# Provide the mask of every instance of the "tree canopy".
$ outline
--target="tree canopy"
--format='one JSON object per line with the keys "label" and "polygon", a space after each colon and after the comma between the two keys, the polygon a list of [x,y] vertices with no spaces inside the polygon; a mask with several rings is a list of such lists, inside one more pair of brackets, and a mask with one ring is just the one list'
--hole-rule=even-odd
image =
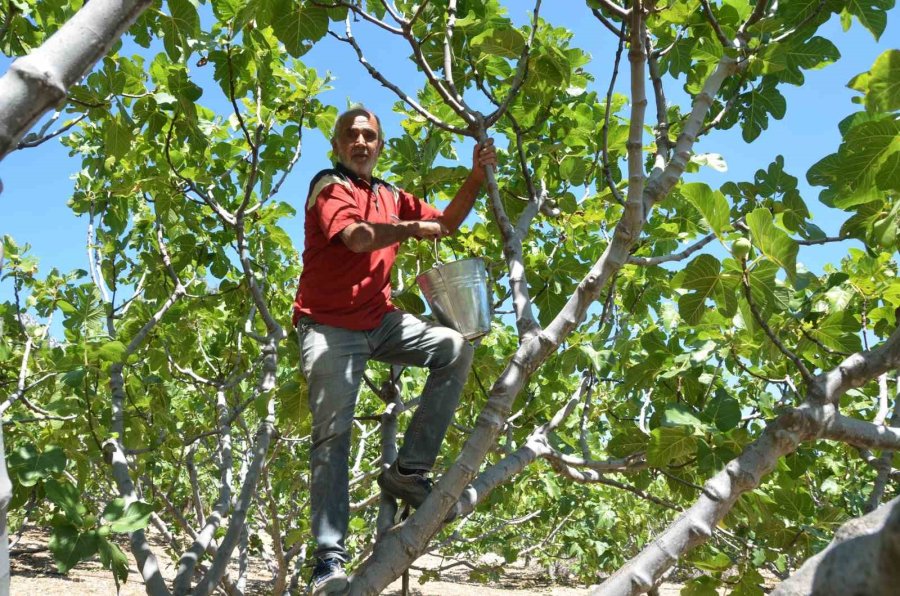
{"label": "tree canopy", "polygon": [[[87,255],[79,271],[40,270],[24,239],[3,238],[0,367],[14,530],[27,522],[53,527],[50,547],[61,572],[97,555],[119,581],[131,580],[117,534],[128,535],[149,594],[245,593],[247,556],[262,553],[271,564],[274,594],[297,588],[310,537],[306,510],[310,422],[289,312],[301,263],[284,223],[306,203],[280,192],[314,130],[329,135],[338,111],[321,98],[337,82],[302,61],[314,44],[347,44],[359,58],[360,83],[394,91],[402,131],[389,140],[379,166],[386,178],[434,203],[449,199],[466,174],[454,150],[460,139],[493,136],[505,150],[470,226],[439,245],[441,259],[478,255],[488,262],[495,313],[492,332],[477,344],[475,365],[439,464],[445,471],[432,496],[407,522],[390,530],[374,478],[395,455],[395,443],[424,380],[422,372],[371,365],[358,407],[352,468],[353,593],[378,593],[430,548],[473,562],[484,552],[565,564],[574,576],[606,594],[646,593],[677,565],[688,579],[684,593],[762,594],[763,573],[783,579],[830,542],[838,525],[875,509],[896,487],[900,433],[900,282],[897,278],[900,216],[899,51],[887,50],[847,84],[858,93],[858,110],[836,123],[842,139],[837,147],[811,147],[822,156],[807,172],[789,172],[777,153],[750,178],[713,186],[683,175],[724,163],[702,146],[710,130],[736,128],[751,143],[786,114],[785,85],[804,85],[805,73],[841,59],[838,47],[818,31],[832,17],[880,37],[893,2],[694,0],[670,3],[588,0],[598,36],[609,36],[617,52],[595,57],[577,47],[565,26],[543,19],[538,0],[522,25],[496,0],[377,1],[191,0],[124,4],[106,16],[103,56],[95,66],[83,56],[63,25],[105,0],[0,3],[0,51],[21,58],[0,81],[0,155],[58,136],[81,163],[67,206],[87,223]],[[434,246],[408,242],[395,266],[395,304],[425,315],[414,277],[435,263]],[[366,58],[378,38],[401,40],[424,86],[408,89]],[[800,246],[823,250],[837,243],[843,254],[818,273],[798,264]],[[844,217],[836,235],[828,235],[811,218],[815,200]],[[27,73],[58,68],[58,98],[47,96]],[[212,105],[197,78],[209,71],[225,102]],[[461,497],[468,518],[443,529],[444,513]],[[593,61],[608,62],[613,80],[596,80],[586,67]],[[54,104],[59,111],[43,129],[25,133]],[[500,570],[473,564],[472,577],[485,581]],[[160,574],[165,557],[177,562],[174,581]],[[820,190],[818,197],[803,194],[798,176]],[[148,526],[166,546],[149,546]]]}

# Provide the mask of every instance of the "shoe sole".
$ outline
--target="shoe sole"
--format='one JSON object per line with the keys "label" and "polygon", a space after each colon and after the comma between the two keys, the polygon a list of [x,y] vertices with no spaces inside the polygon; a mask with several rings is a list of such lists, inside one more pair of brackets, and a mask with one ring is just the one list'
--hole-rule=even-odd
{"label": "shoe sole", "polygon": [[315,588],[311,591],[310,596],[335,596],[347,593],[349,586],[348,578],[344,577],[342,578],[335,578],[325,582],[320,586]]}

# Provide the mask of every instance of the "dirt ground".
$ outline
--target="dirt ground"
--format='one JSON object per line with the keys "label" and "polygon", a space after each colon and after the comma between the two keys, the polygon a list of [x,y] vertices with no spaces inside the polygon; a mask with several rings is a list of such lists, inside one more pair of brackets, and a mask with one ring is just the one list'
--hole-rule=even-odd
{"label": "dirt ground", "polygon": [[[14,550],[37,550],[37,552],[23,552],[11,555],[11,596],[116,596],[116,588],[110,571],[103,569],[98,559],[82,562],[65,576],[58,573],[50,552],[44,549],[50,536],[46,532],[28,531]],[[556,586],[546,569],[534,567],[529,568],[519,565],[509,565],[504,570],[504,575],[494,585],[474,584],[468,579],[467,569],[462,565],[441,573],[440,579],[421,584],[417,581],[422,574],[414,569],[410,573],[410,593],[417,596],[516,596],[539,595],[570,596],[589,594],[591,586]],[[248,573],[247,594],[257,596],[270,595],[270,577],[260,561]],[[142,596],[146,594],[134,561],[127,547],[124,543],[123,550],[128,554],[130,562],[129,580],[118,593],[122,596]],[[427,556],[418,560],[414,566],[432,569],[441,564],[439,558]],[[665,596],[677,596],[680,591],[680,585],[663,585],[660,593]],[[397,580],[383,593],[390,596],[398,596],[402,593],[401,580]],[[172,565],[163,565],[163,575],[168,578],[175,576]],[[163,549],[153,549],[159,553]]]}

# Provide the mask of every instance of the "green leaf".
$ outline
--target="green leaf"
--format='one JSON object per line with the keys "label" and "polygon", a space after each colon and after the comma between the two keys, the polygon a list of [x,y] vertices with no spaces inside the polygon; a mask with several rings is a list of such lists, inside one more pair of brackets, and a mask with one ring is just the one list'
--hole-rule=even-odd
{"label": "green leaf", "polygon": [[741,123],[743,139],[749,143],[756,139],[762,131],[768,129],[769,115],[780,121],[786,114],[786,101],[773,82],[765,83],[756,89],[742,96],[742,104],[740,109],[742,116]]}
{"label": "green leaf", "polygon": [[732,561],[728,555],[720,551],[716,551],[715,553],[702,558],[696,559],[696,558],[691,561],[695,566],[701,569],[712,572],[721,572],[731,567]]}
{"label": "green leaf", "polygon": [[118,545],[104,537],[101,537],[98,544],[100,557],[103,567],[112,571],[117,584],[120,582],[126,582],[128,577],[129,569],[129,562],[128,558]]}
{"label": "green leaf", "polygon": [[57,307],[65,314],[71,314],[76,312],[76,308],[69,302],[65,300],[58,300],[56,303]]}
{"label": "green leaf", "polygon": [[98,550],[98,537],[95,530],[90,530],[83,532],[79,532],[78,528],[68,524],[53,527],[49,543],[49,547],[54,557],[59,572],[65,574],[81,561],[88,559],[95,555]]}
{"label": "green leaf", "polygon": [[58,481],[53,478],[48,478],[44,484],[47,498],[62,509],[70,521],[76,525],[81,526],[84,521],[83,517],[87,511],[80,499],[81,492],[70,482],[65,479]]}
{"label": "green leaf", "polygon": [[[832,313],[817,322],[810,328],[806,332],[812,339],[829,349],[844,353],[854,353],[862,350],[861,340],[858,334],[861,329],[861,324],[850,311],[843,311]],[[810,340],[804,340],[798,348],[801,352],[807,349],[819,349],[814,346],[808,345]]]}
{"label": "green leaf", "polygon": [[813,69],[820,68],[839,59],[840,53],[831,41],[819,36],[815,36],[805,41],[792,38],[785,42],[767,45],[761,54],[758,69],[761,74],[771,74],[781,81],[796,85],[801,85],[805,82],[801,69]]}
{"label": "green leaf", "polygon": [[772,221],[772,214],[766,208],[759,208],[746,216],[747,224],[751,231],[755,244],[764,255],[776,263],[786,271],[792,282],[796,276],[796,259],[799,248],[798,244],[783,231],[776,227]]}
{"label": "green leaf", "polygon": [[612,455],[616,457],[625,457],[646,450],[648,445],[649,437],[640,432],[637,428],[633,428],[626,431],[614,435],[607,445],[607,451]]}
{"label": "green leaf", "polygon": [[845,4],[845,11],[849,14],[855,16],[860,23],[873,34],[873,36],[877,41],[885,30],[887,22],[887,11],[894,7],[894,0],[848,0]]}
{"label": "green leaf", "polygon": [[10,473],[15,473],[20,485],[27,487],[33,486],[39,480],[60,474],[66,467],[67,458],[62,448],[54,445],[47,445],[40,454],[34,444],[26,444],[11,452],[9,458]]}
{"label": "green leaf", "polygon": [[97,351],[98,356],[103,360],[107,362],[123,362],[125,358],[127,347],[121,341],[115,340],[103,344]]}
{"label": "green leaf", "polygon": [[711,231],[721,238],[724,230],[729,224],[730,208],[726,199],[720,191],[713,191],[707,184],[700,182],[682,184],[681,189],[682,195],[698,209],[709,226]]}
{"label": "green leaf", "polygon": [[878,56],[869,72],[859,75],[849,82],[848,86],[865,93],[865,105],[868,112],[891,112],[900,109],[900,50],[890,49]]}
{"label": "green leaf", "polygon": [[148,504],[140,501],[133,501],[126,509],[124,505],[124,499],[118,498],[110,502],[106,507],[102,515],[103,519],[110,523],[111,531],[118,533],[128,533],[145,528],[149,522],[150,515],[153,511],[152,507]]}
{"label": "green leaf", "polygon": [[651,439],[647,454],[648,464],[653,467],[662,467],[667,465],[672,461],[684,459],[694,454],[697,449],[697,440],[690,428],[682,426],[668,427],[663,426],[655,429],[651,433]]}
{"label": "green leaf", "polygon": [[290,55],[296,58],[304,54],[312,47],[312,43],[320,39],[326,35],[329,22],[327,10],[307,3],[300,4],[290,0],[275,0],[272,7],[272,19],[271,26],[276,36],[284,45]]}
{"label": "green leaf", "polygon": [[506,58],[516,59],[520,56],[525,45],[526,40],[520,31],[512,27],[505,28],[489,28],[472,38],[470,43],[472,48],[486,54],[502,56]]}
{"label": "green leaf", "polygon": [[810,495],[805,489],[798,486],[787,488],[780,488],[775,490],[774,497],[778,510],[795,523],[800,523],[807,518],[813,516],[816,510],[816,506]]}
{"label": "green leaf", "polygon": [[684,426],[696,431],[704,431],[706,426],[689,408],[681,404],[669,404],[663,412],[661,424],[664,426]]}
{"label": "green leaf", "polygon": [[717,390],[713,398],[706,406],[704,410],[704,417],[712,419],[715,425],[720,431],[725,432],[737,427],[741,419],[741,413],[740,404],[729,394],[723,390]]}
{"label": "green leaf", "polygon": [[723,313],[729,316],[735,312],[737,303],[734,287],[727,283],[729,279],[721,274],[721,265],[715,257],[704,253],[691,261],[685,269],[677,274],[672,281],[673,287],[679,287],[694,291],[681,296],[678,301],[679,314],[689,326],[698,324],[709,309],[707,301],[712,299]]}
{"label": "green leaf", "polygon": [[120,158],[126,154],[130,149],[133,136],[130,126],[123,122],[120,115],[106,120],[104,131],[104,145],[106,155]]}
{"label": "green leaf", "polygon": [[710,576],[700,575],[702,576],[687,581],[680,592],[680,596],[718,596],[719,593],[718,588],[721,582]]}
{"label": "green leaf", "polygon": [[812,166],[806,175],[810,184],[828,187],[837,196],[831,201],[836,208],[845,209],[869,202],[877,197],[878,190],[900,190],[900,165],[896,157],[900,149],[900,123],[892,117],[865,121],[851,128],[846,134],[837,154],[827,156]]}

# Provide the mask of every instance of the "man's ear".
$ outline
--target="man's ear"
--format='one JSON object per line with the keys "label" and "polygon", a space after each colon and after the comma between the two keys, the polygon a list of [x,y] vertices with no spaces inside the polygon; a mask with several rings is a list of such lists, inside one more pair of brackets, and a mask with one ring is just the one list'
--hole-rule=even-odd
{"label": "man's ear", "polygon": [[382,151],[385,144],[384,140],[383,139],[379,140],[378,145],[376,151],[376,157],[379,157]]}

